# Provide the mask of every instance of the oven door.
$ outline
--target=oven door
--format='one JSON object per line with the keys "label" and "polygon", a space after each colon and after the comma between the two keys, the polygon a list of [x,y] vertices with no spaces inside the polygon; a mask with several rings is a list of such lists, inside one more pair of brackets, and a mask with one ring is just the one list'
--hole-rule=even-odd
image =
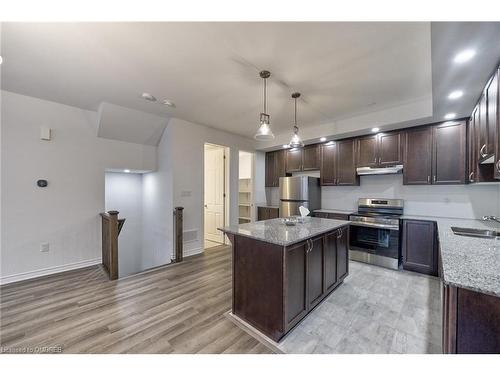
{"label": "oven door", "polygon": [[355,223],[351,223],[350,228],[350,249],[366,252],[372,254],[398,259],[400,258],[399,251],[399,229],[391,228],[384,228],[372,226],[358,225]]}

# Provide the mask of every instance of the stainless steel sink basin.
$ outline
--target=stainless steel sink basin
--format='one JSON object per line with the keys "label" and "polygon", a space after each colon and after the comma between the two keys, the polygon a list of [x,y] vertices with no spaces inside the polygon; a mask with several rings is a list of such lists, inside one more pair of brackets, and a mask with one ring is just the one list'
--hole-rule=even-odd
{"label": "stainless steel sink basin", "polygon": [[496,231],[497,230],[481,229],[467,228],[455,227],[451,227],[452,230],[455,235],[467,236],[471,237],[490,238],[500,237],[500,232]]}

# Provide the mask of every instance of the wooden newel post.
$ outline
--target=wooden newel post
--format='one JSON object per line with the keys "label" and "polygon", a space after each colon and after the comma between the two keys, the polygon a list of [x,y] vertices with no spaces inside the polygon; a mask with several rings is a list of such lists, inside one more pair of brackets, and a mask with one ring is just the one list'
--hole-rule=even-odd
{"label": "wooden newel post", "polygon": [[174,257],[172,260],[173,263],[177,262],[181,262],[183,259],[183,213],[184,207],[175,207],[174,212],[174,244],[175,248],[174,253]]}
{"label": "wooden newel post", "polygon": [[102,221],[102,263],[108,272],[110,280],[114,280],[118,278],[118,236],[119,232],[118,211],[109,211],[105,213],[101,213]]}

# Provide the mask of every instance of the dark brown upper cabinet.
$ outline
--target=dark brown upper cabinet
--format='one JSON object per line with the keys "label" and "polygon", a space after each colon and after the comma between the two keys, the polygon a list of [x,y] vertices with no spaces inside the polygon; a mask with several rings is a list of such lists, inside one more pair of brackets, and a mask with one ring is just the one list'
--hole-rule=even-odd
{"label": "dark brown upper cabinet", "polygon": [[397,165],[402,163],[402,140],[401,142],[402,132],[391,132],[389,133],[381,133],[374,135],[363,137],[357,139],[357,167],[381,167]]}
{"label": "dark brown upper cabinet", "polygon": [[279,150],[277,151],[267,152],[265,162],[265,187],[279,187],[279,178],[286,176],[285,164],[286,166],[285,154],[285,150]]}
{"label": "dark brown upper cabinet", "polygon": [[343,141],[330,142],[321,146],[321,166],[320,171],[321,185],[326,186],[348,186],[359,185],[359,177],[356,173],[355,158],[355,140],[353,139],[341,140]]}
{"label": "dark brown upper cabinet", "polygon": [[357,155],[357,166],[362,167],[376,167],[378,160],[378,135],[370,135],[372,136],[362,137],[356,139]]}
{"label": "dark brown upper cabinet", "polygon": [[356,172],[355,157],[355,143],[354,139],[348,139],[346,140],[338,141],[337,144],[336,171],[336,185],[342,186],[346,186],[359,185],[359,177]]}
{"label": "dark brown upper cabinet", "polygon": [[433,171],[432,184],[465,184],[466,150],[466,121],[450,121],[433,126]]}
{"label": "dark brown upper cabinet", "polygon": [[294,172],[298,172],[303,170],[303,159],[302,161],[303,149],[301,148],[292,148],[294,149],[290,149],[286,150],[286,172],[289,173]]}
{"label": "dark brown upper cabinet", "polygon": [[290,149],[286,150],[286,172],[288,173],[306,171],[312,170],[316,170],[320,169],[320,151],[318,143],[313,145],[309,145],[302,148],[298,148]]}
{"label": "dark brown upper cabinet", "polygon": [[432,166],[432,127],[419,127],[421,128],[410,129],[405,133],[404,150],[403,184],[409,185],[431,184]]}
{"label": "dark brown upper cabinet", "polygon": [[499,68],[496,74],[490,87],[490,95],[491,93],[489,104],[489,123],[494,129],[494,152],[495,156],[494,165],[494,179],[500,179],[500,81],[500,70]]}
{"label": "dark brown upper cabinet", "polygon": [[391,133],[382,133],[378,134],[379,141],[378,152],[379,157],[378,162],[379,166],[390,166],[400,164],[402,163],[402,152],[401,147],[402,143],[401,140],[402,132],[393,132]]}
{"label": "dark brown upper cabinet", "polygon": [[479,101],[478,107],[479,123],[479,134],[478,157],[479,163],[486,161],[494,156],[495,148],[495,135],[496,131],[498,87],[497,84],[496,76],[493,76],[488,82]]}
{"label": "dark brown upper cabinet", "polygon": [[337,149],[337,144],[334,142],[328,142],[328,143],[321,145],[321,151],[320,178],[320,182],[322,186],[330,186],[335,185],[336,181],[336,171]]}
{"label": "dark brown upper cabinet", "polygon": [[316,170],[320,169],[320,148],[319,144],[309,145],[304,147],[302,151],[302,159],[303,157],[302,169],[305,171],[312,170]]}
{"label": "dark brown upper cabinet", "polygon": [[405,137],[403,179],[403,184],[408,185],[439,184],[464,184],[466,180],[466,121],[449,121],[443,123],[427,127],[421,127],[407,130]]}

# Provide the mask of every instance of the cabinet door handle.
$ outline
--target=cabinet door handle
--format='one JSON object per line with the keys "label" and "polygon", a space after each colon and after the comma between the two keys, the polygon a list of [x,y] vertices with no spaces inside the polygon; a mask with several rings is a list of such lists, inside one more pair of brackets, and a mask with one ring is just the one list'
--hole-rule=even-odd
{"label": "cabinet door handle", "polygon": [[483,154],[483,149],[486,148],[486,144],[483,144],[483,145],[480,150],[480,156],[482,157],[484,157],[488,154],[484,153]]}
{"label": "cabinet door handle", "polygon": [[431,181],[430,180],[430,175],[428,175],[427,178],[427,182],[429,185]]}
{"label": "cabinet door handle", "polygon": [[500,160],[498,160],[496,164],[497,171],[500,172]]}
{"label": "cabinet door handle", "polygon": [[434,175],[433,178],[433,183],[436,183],[436,175]]}
{"label": "cabinet door handle", "polygon": [[[469,175],[469,182],[474,182],[474,179],[473,178],[474,172],[471,172]],[[498,168],[498,161],[497,163],[497,170]]]}
{"label": "cabinet door handle", "polygon": [[342,236],[343,232],[343,228],[339,228],[337,231],[337,239],[340,239]]}

